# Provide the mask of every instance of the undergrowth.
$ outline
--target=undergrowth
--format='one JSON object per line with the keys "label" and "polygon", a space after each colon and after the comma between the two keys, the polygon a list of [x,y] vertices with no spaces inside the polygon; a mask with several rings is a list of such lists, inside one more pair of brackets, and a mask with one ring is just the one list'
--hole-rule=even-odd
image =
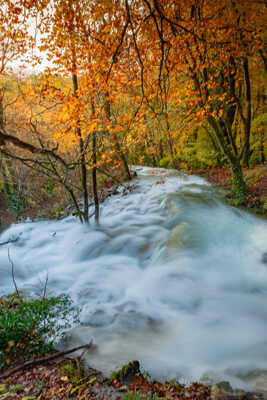
{"label": "undergrowth", "polygon": [[74,322],[78,322],[78,315],[79,311],[73,304],[70,298],[63,294],[62,296],[29,300],[17,297],[1,301],[0,308],[0,369],[4,370],[14,364],[20,363],[45,354],[51,352],[56,341],[63,337],[65,332]]}

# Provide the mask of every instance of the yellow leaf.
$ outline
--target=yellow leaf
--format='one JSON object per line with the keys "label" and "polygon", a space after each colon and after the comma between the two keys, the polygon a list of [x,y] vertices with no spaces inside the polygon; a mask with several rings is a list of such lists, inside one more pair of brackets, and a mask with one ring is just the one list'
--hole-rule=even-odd
{"label": "yellow leaf", "polygon": [[0,387],[0,393],[1,393],[5,392],[6,388],[4,384],[1,384]]}
{"label": "yellow leaf", "polygon": [[72,394],[79,389],[85,385],[83,384],[84,385],[79,385],[73,388],[70,393]]}

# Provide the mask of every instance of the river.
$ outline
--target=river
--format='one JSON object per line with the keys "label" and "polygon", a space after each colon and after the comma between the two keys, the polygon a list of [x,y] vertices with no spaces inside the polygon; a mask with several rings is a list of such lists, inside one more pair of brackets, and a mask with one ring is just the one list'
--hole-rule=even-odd
{"label": "river", "polygon": [[177,378],[187,383],[195,379],[228,380],[236,387],[253,387],[256,379],[267,367],[267,265],[262,262],[263,253],[267,251],[267,223],[245,212],[229,207],[221,202],[214,188],[205,179],[195,176],[188,176],[177,171],[139,167],[134,189],[108,198],[101,206],[101,227],[81,225],[76,217],[70,216],[59,221],[43,221],[14,224],[1,234],[0,242],[19,237],[16,242],[0,247],[0,294],[12,291],[11,266],[8,260],[7,246],[14,264],[17,285],[31,293],[39,293],[48,272],[48,294],[68,293],[81,308],[81,324],[70,331],[65,346],[87,343],[92,337],[95,345],[91,353],[87,355],[89,364],[108,373],[132,359],[139,359],[143,368],[156,378]]}

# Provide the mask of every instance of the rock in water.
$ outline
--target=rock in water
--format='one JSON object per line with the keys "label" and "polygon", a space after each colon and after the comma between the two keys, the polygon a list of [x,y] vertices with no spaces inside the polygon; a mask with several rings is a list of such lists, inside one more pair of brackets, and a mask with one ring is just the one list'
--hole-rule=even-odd
{"label": "rock in water", "polygon": [[211,393],[211,399],[214,400],[228,400],[232,397],[233,393],[233,390],[229,382],[225,381],[222,381],[212,386]]}
{"label": "rock in water", "polygon": [[265,252],[262,257],[262,262],[266,264],[267,264],[267,252]]}
{"label": "rock in water", "polygon": [[121,383],[128,383],[133,381],[134,377],[141,374],[140,370],[140,366],[139,361],[135,360],[130,362],[129,363],[121,368],[122,369],[115,373],[113,377],[119,381]]}
{"label": "rock in water", "polygon": [[263,394],[265,400],[266,398],[267,400],[267,373],[265,372],[266,373],[262,373],[260,377],[256,380],[254,388],[256,392],[259,392]]}
{"label": "rock in water", "polygon": [[188,247],[189,247],[189,224],[185,222],[182,222],[172,230],[170,234],[167,242],[167,246],[169,249],[172,248],[179,248],[184,249]]}

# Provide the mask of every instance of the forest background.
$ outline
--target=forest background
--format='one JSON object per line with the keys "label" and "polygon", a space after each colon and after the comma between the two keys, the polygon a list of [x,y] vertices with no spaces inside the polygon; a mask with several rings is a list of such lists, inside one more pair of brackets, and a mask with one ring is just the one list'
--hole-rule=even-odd
{"label": "forest background", "polygon": [[[181,169],[190,174],[194,172],[201,173],[231,189],[230,197],[233,204],[260,209],[264,215],[267,209],[266,178],[266,86],[266,1],[235,0],[175,0],[0,0],[0,166],[1,214],[4,224],[26,217],[60,217],[72,209],[81,222],[88,222],[92,218],[99,222],[99,202],[113,191],[106,188],[131,177],[129,164]],[[72,208],[65,209],[71,201]]]}

